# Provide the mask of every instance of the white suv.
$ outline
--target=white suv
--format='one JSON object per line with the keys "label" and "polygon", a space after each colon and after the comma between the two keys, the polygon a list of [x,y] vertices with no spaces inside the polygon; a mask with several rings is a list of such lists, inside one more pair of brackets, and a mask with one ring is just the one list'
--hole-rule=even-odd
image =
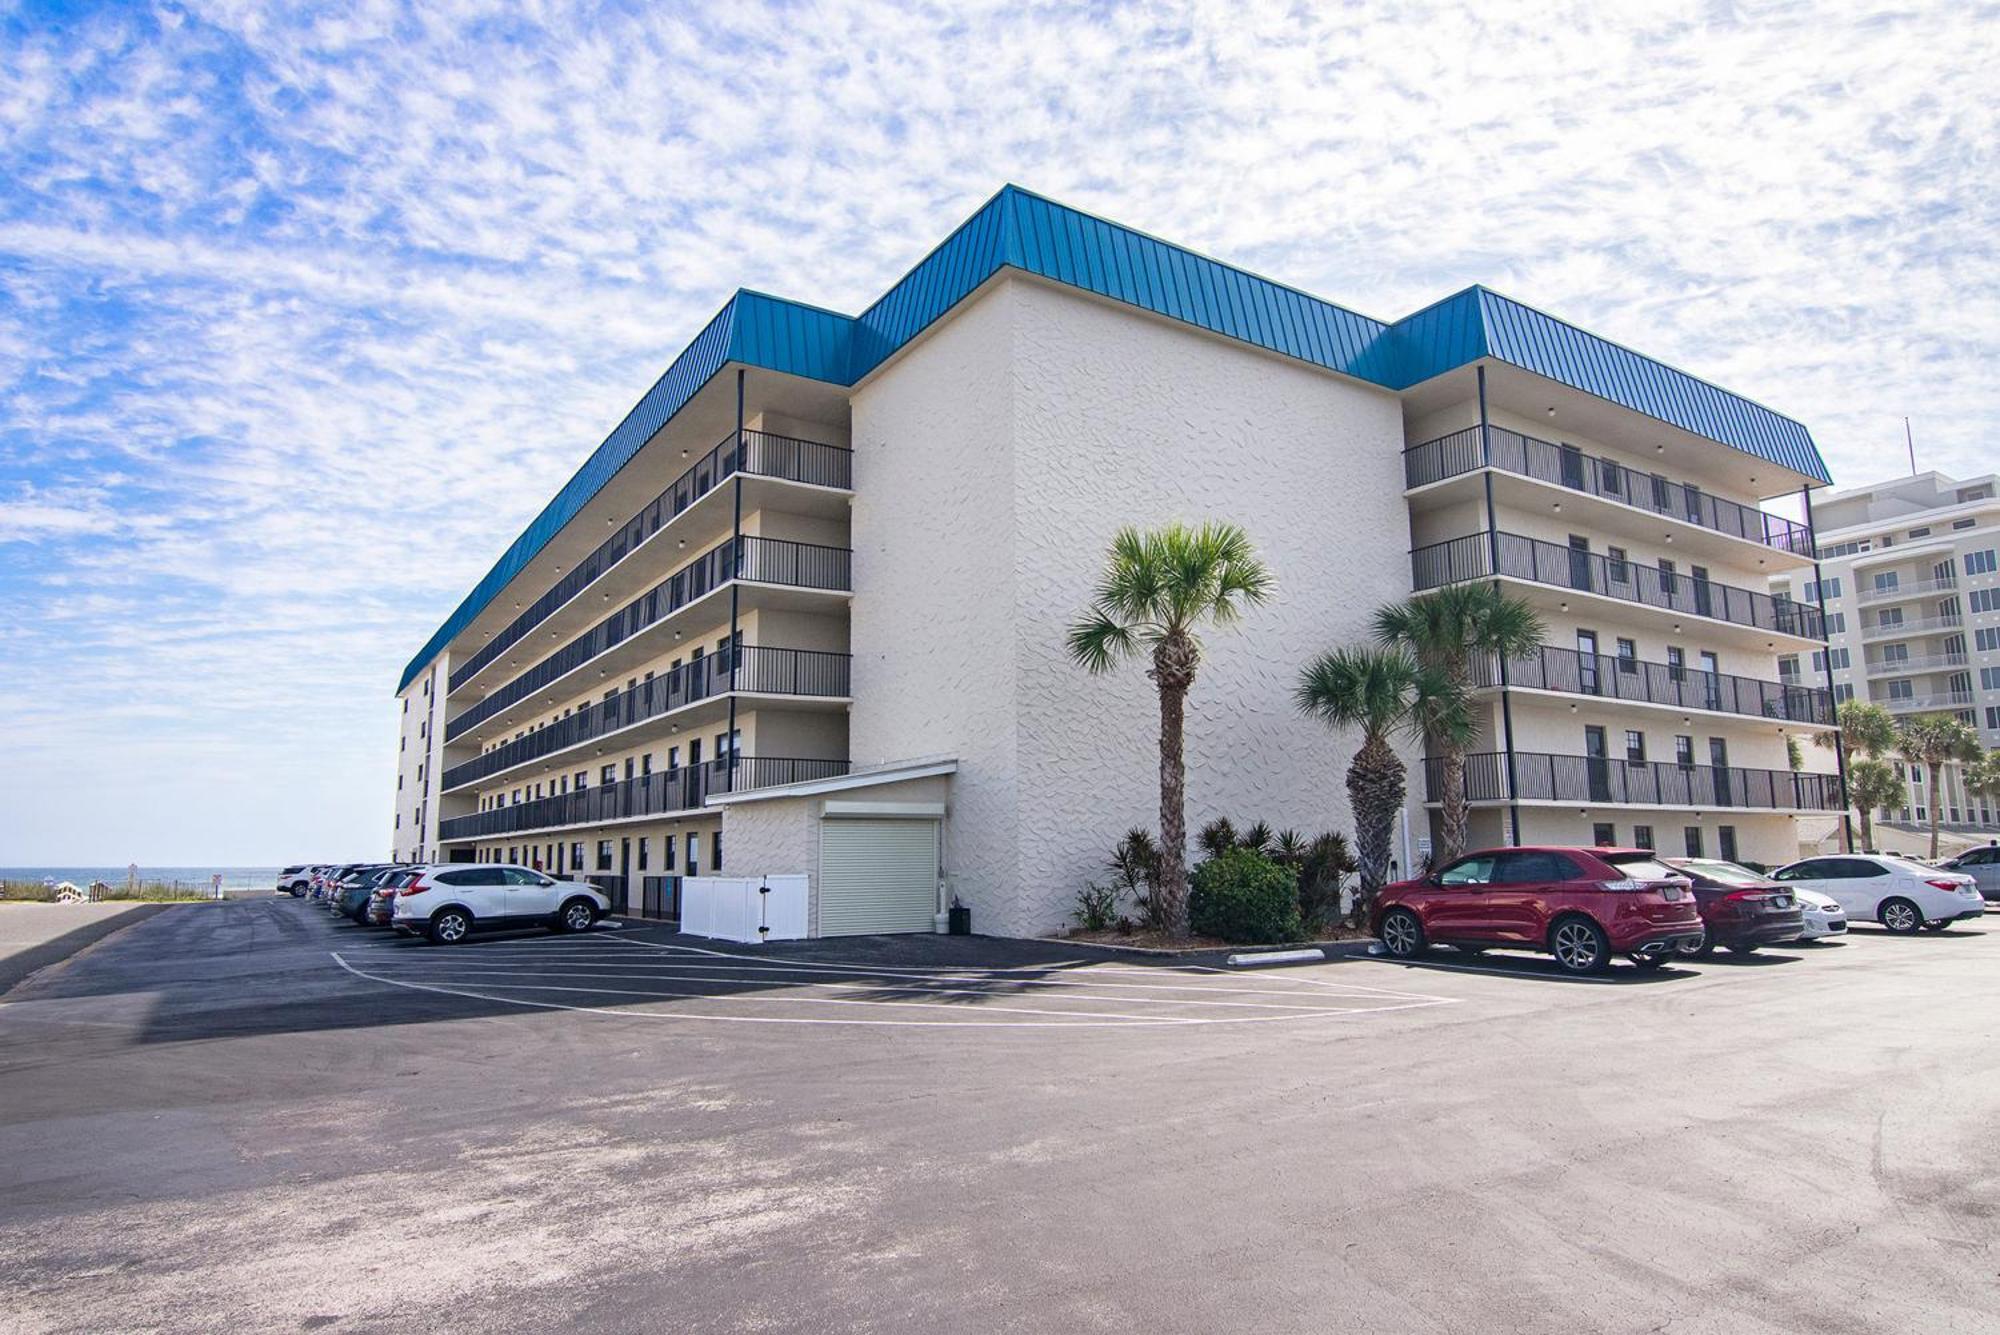
{"label": "white suv", "polygon": [[1773,871],[1772,880],[1826,895],[1838,902],[1850,917],[1877,921],[1893,933],[1912,934],[1923,928],[1941,931],[1956,921],[1983,916],[1986,906],[1972,877],[1935,868],[1894,856],[1869,854],[1816,857],[1793,863]]}
{"label": "white suv", "polygon": [[541,925],[558,932],[588,930],[610,907],[607,897],[589,883],[558,881],[532,869],[506,864],[445,864],[426,868],[396,892],[391,922],[399,932],[425,936],[435,944],[455,944],[474,931],[517,929]]}

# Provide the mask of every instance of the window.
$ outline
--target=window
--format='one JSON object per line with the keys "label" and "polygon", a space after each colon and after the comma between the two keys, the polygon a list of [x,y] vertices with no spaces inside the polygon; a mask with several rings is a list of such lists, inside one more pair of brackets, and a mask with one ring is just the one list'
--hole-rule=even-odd
{"label": "window", "polygon": [[1996,555],[1996,549],[1985,549],[1966,553],[1964,560],[1964,568],[1967,575],[1991,574],[2000,569],[2000,556]]}
{"label": "window", "polygon": [[1970,518],[1963,518],[1952,522],[1952,530],[1964,530],[1973,528],[1976,524],[1976,519]]}
{"label": "window", "polygon": [[1625,736],[1626,756],[1628,765],[1641,768],[1646,762],[1645,743],[1643,731],[1627,730]]}
{"label": "window", "polygon": [[588,778],[587,771],[577,771],[574,776],[573,786],[576,791],[584,791],[587,787]]}
{"label": "window", "polygon": [[1931,535],[1931,528],[1927,526],[1910,529],[1907,536],[1911,539],[1920,539]]}
{"label": "window", "polygon": [[642,872],[648,870],[649,860],[649,841],[647,837],[641,836],[636,840],[637,856],[637,869]]}
{"label": "window", "polygon": [[2000,651],[2000,628],[1992,627],[1983,627],[1975,630],[1975,644],[1978,650],[1983,652]]}
{"label": "window", "polygon": [[[1666,657],[1670,680],[1678,683],[1685,679],[1685,653],[1680,647],[1669,647],[1666,652]],[[1792,663],[1796,671],[1796,658]]]}
{"label": "window", "polygon": [[1653,828],[1649,825],[1634,825],[1634,843],[1636,847],[1648,850],[1653,850],[1655,846]]}
{"label": "window", "polygon": [[1685,826],[1684,831],[1684,844],[1686,856],[1691,857],[1704,857],[1702,829],[1698,826]]}
{"label": "window", "polygon": [[1980,669],[1980,683],[1983,689],[2000,689],[2000,668],[1988,667]]}
{"label": "window", "polygon": [[686,874],[690,876],[700,875],[700,834],[691,831],[686,834]]}
{"label": "window", "polygon": [[613,845],[611,840],[602,839],[597,842],[596,858],[597,870],[601,872],[607,872],[611,870],[613,863]]}
{"label": "window", "polygon": [[610,785],[616,782],[616,764],[606,764],[601,767],[600,778],[600,783]]}
{"label": "window", "polygon": [[1901,642],[1896,642],[1884,646],[1882,652],[1882,662],[1887,663],[1896,663],[1907,662],[1909,657],[1909,648],[1907,643]]}
{"label": "window", "polygon": [[1974,589],[1968,596],[1968,604],[1973,612],[1988,612],[2000,610],[2000,588]]}
{"label": "window", "polygon": [[1825,628],[1828,635],[1835,635],[1845,633],[1845,612],[1828,612],[1825,616]]}
{"label": "window", "polygon": [[1888,682],[1888,699],[1894,701],[1911,700],[1914,696],[1913,683],[1911,679],[1894,679]]}
{"label": "window", "polygon": [[584,863],[585,847],[581,841],[577,841],[570,844],[569,864],[572,869],[581,869]]}
{"label": "window", "polygon": [[1845,647],[1830,650],[1831,666],[1836,670],[1845,670],[1851,668],[1851,650]]}
{"label": "window", "polygon": [[1632,639],[1620,637],[1616,642],[1619,670],[1625,674],[1636,675],[1638,668],[1636,644]]}
{"label": "window", "polygon": [[[1924,770],[1917,766],[1911,765],[1908,771],[1909,782],[1914,786],[1921,786],[1924,781]],[[1898,765],[1899,771],[1902,766]]]}
{"label": "window", "polygon": [[2000,730],[2000,707],[1988,706],[1985,710],[1985,727],[1989,730]]}
{"label": "window", "polygon": [[1614,827],[1611,823],[1593,823],[1592,843],[1596,846],[1603,847],[1615,846],[1616,840]]}
{"label": "window", "polygon": [[1899,576],[1897,572],[1890,571],[1876,574],[1873,578],[1873,586],[1876,591],[1884,591],[1893,590],[1899,587]]}
{"label": "window", "polygon": [[1733,825],[1723,825],[1718,828],[1718,851],[1721,858],[1727,861],[1736,861],[1738,856],[1736,829]]}
{"label": "window", "polygon": [[1612,546],[1607,548],[1607,558],[1609,579],[1615,583],[1627,583],[1630,579],[1630,572],[1628,554],[1625,548]]}
{"label": "window", "polygon": [[1461,859],[1449,865],[1442,873],[1439,879],[1441,884],[1447,886],[1482,885],[1492,883],[1496,858],[1490,854],[1481,854]]}
{"label": "window", "polygon": [[1692,769],[1694,765],[1694,756],[1691,736],[1677,736],[1675,738],[1675,755],[1677,767],[1683,769]]}
{"label": "window", "polygon": [[1582,875],[1581,868],[1570,857],[1557,852],[1534,850],[1504,852],[1498,855],[1492,878],[1492,884],[1508,885],[1541,884],[1579,879]]}
{"label": "window", "polygon": [[1904,620],[1902,609],[1883,609],[1876,614],[1876,626],[1891,628],[1901,626]]}
{"label": "window", "polygon": [[722,837],[722,831],[718,828],[711,838],[710,854],[712,870],[720,872],[723,866]]}
{"label": "window", "polygon": [[1838,600],[1842,595],[1841,578],[1836,576],[1818,582],[1806,581],[1803,587],[1802,600],[1806,602],[1818,602],[1822,596],[1829,601]]}
{"label": "window", "polygon": [[1834,701],[1836,705],[1852,700],[1855,694],[1855,688],[1850,684],[1837,684],[1834,688]]}
{"label": "window", "polygon": [[662,870],[670,873],[675,871],[677,842],[674,835],[668,834],[662,839]]}

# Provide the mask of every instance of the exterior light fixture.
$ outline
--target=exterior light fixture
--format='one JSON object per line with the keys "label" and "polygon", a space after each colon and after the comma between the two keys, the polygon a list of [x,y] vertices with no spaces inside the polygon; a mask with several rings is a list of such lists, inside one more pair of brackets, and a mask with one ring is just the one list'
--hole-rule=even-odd
{"label": "exterior light fixture", "polygon": [[1548,416],[1553,417],[1556,413],[1556,408],[1553,406],[1549,406],[1546,410]]}
{"label": "exterior light fixture", "polygon": [[1562,509],[1562,503],[1558,501],[1559,502],[1554,502],[1552,507],[1554,512],[1560,513]]}

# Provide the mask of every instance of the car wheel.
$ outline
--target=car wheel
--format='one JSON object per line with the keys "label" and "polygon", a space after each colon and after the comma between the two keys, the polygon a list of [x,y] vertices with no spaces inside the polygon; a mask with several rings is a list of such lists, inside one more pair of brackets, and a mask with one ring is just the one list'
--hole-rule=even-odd
{"label": "car wheel", "polygon": [[1667,957],[1663,954],[1635,954],[1630,957],[1631,962],[1642,971],[1652,971],[1661,967],[1666,961]]}
{"label": "car wheel", "polygon": [[1756,943],[1731,945],[1727,947],[1733,955],[1752,955],[1760,948]]}
{"label": "car wheel", "polygon": [[578,932],[590,930],[596,920],[596,907],[586,899],[576,898],[564,904],[552,926],[553,930],[561,932]]}
{"label": "car wheel", "polygon": [[1600,972],[1608,966],[1610,952],[1606,935],[1593,921],[1579,917],[1569,917],[1559,921],[1550,932],[1549,945],[1559,967],[1568,973],[1581,975]]}
{"label": "car wheel", "polygon": [[1924,925],[1920,910],[1909,900],[1901,898],[1892,898],[1883,902],[1878,909],[1878,921],[1890,932],[1896,934],[1915,934]]}
{"label": "car wheel", "polygon": [[1924,923],[1924,929],[1934,932],[1942,932],[1948,930],[1953,924],[1948,920],[1939,920]]}
{"label": "car wheel", "polygon": [[464,911],[454,908],[439,910],[430,920],[428,936],[433,944],[450,945],[461,941],[470,933],[471,921]]}
{"label": "car wheel", "polygon": [[1397,908],[1384,915],[1381,926],[1381,938],[1386,952],[1392,957],[1406,959],[1420,955],[1426,949],[1422,923],[1415,914],[1407,909]]}

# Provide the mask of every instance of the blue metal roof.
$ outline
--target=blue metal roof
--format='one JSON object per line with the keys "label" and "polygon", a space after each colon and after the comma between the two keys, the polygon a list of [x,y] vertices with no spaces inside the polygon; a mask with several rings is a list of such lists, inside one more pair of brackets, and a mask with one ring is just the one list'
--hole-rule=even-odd
{"label": "blue metal roof", "polygon": [[1832,481],[1805,427],[1787,417],[1482,287],[1470,288],[1390,325],[1308,294],[1009,185],[997,193],[857,318],[745,289],[736,293],[520,536],[411,661],[398,688],[399,694],[708,380],[731,362],[849,386],[872,372],[1001,269],[1017,269],[1318,366],[1399,391],[1486,357],[1513,365],[1818,479]]}

